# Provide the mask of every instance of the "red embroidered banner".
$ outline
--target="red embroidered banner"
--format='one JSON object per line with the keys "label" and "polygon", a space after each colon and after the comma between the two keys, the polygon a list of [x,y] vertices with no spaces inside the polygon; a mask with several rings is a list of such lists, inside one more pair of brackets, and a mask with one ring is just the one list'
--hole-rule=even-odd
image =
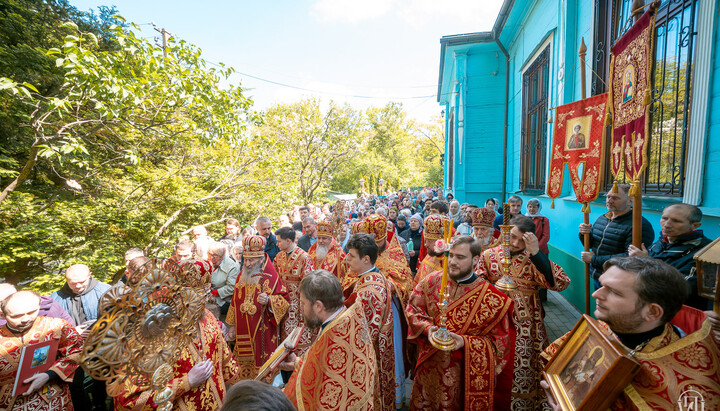
{"label": "red embroidered banner", "polygon": [[610,68],[610,78],[611,84],[608,100],[613,122],[611,144],[611,170],[617,181],[623,168],[628,178],[634,181],[633,191],[639,194],[638,184],[641,173],[647,165],[647,139],[649,127],[649,106],[651,102],[651,73],[653,57],[654,27],[653,11],[648,11],[611,47],[612,57]]}
{"label": "red embroidered banner", "polygon": [[[554,199],[561,195],[564,171],[564,166],[567,162],[574,191],[578,202],[587,203],[596,199],[598,195],[600,178],[603,172],[603,167],[606,105],[608,100],[607,94],[602,94],[572,103],[556,107],[556,119],[552,145],[549,178],[547,189],[548,196]],[[580,175],[580,167],[582,167],[582,175]]]}

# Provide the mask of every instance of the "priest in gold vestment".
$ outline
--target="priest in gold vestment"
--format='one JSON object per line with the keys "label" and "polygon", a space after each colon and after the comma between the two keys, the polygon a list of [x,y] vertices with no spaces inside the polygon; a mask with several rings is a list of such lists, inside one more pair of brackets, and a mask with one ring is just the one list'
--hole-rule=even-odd
{"label": "priest in gold vestment", "polygon": [[345,253],[333,235],[333,228],[331,223],[326,221],[321,221],[317,223],[317,240],[310,248],[308,252],[313,262],[313,266],[317,269],[321,269],[326,270],[334,274],[342,284],[343,278],[342,262],[345,257]]}

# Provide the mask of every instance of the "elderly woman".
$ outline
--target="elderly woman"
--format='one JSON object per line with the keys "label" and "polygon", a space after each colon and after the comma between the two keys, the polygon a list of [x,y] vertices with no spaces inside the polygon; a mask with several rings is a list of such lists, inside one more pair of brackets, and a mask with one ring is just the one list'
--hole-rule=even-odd
{"label": "elderly woman", "polygon": [[410,233],[408,242],[412,242],[412,247],[408,247],[410,258],[409,264],[414,277],[417,270],[418,259],[423,240],[422,241],[423,219],[420,214],[414,214],[410,219]]}
{"label": "elderly woman", "polygon": [[211,292],[220,308],[222,318],[227,314],[234,291],[235,283],[240,270],[239,265],[229,257],[229,253],[225,244],[221,242],[213,242],[208,249],[208,257],[214,270],[211,276]]}
{"label": "elderly woman", "polygon": [[549,219],[541,214],[540,213],[542,206],[539,200],[535,198],[528,200],[526,207],[527,211],[526,216],[531,218],[536,225],[535,234],[538,240],[540,250],[547,255],[549,253],[548,244],[550,237]]}

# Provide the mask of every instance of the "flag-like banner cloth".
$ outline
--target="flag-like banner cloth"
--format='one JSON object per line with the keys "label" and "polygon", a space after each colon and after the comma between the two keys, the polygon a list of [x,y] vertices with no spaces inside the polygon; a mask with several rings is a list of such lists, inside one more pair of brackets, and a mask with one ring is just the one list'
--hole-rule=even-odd
{"label": "flag-like banner cloth", "polygon": [[[564,164],[568,164],[571,182],[578,202],[583,204],[582,212],[589,211],[588,203],[596,199],[599,191],[600,179],[603,173],[604,163],[605,117],[608,98],[607,94],[602,94],[557,107],[549,176],[549,183],[547,187],[547,195],[554,200],[561,195],[564,175]],[[579,170],[582,165],[582,176]]]}
{"label": "flag-like banner cloth", "polygon": [[647,165],[647,149],[649,125],[649,108],[651,101],[651,85],[652,56],[654,37],[654,20],[653,9],[643,15],[611,48],[612,58],[610,66],[610,89],[608,99],[609,108],[612,115],[611,158],[611,169],[616,181],[612,191],[617,192],[617,181],[623,170],[633,183],[629,193],[631,196],[640,195],[639,184],[640,175]]}

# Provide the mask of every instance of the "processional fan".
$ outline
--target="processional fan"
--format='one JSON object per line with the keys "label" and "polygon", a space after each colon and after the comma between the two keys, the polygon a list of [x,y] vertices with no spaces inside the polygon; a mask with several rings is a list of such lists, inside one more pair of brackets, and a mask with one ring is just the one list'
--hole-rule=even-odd
{"label": "processional fan", "polygon": [[153,400],[158,410],[165,411],[172,409],[173,390],[167,386],[173,375],[173,366],[180,358],[183,349],[192,343],[198,332],[198,322],[205,305],[205,291],[197,287],[186,286],[189,278],[195,277],[190,271],[198,269],[194,264],[180,264],[168,259],[151,259],[128,279],[128,285],[111,289],[100,300],[99,311],[100,317],[85,341],[81,359],[82,366],[93,379],[107,381],[107,392],[112,397],[116,397],[126,390],[156,390]]}

